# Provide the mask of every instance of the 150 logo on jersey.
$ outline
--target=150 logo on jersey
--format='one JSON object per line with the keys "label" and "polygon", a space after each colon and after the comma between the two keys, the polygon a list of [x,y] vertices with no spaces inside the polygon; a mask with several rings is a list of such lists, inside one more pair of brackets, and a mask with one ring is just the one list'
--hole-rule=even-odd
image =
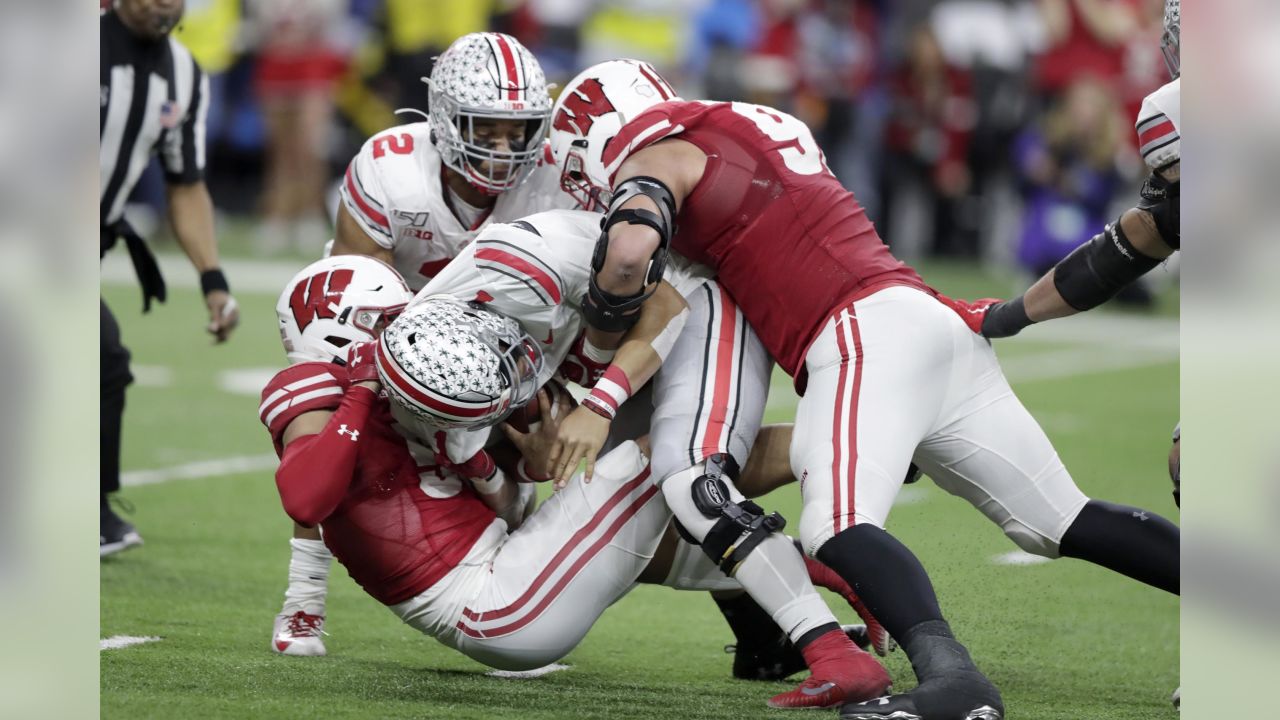
{"label": "150 logo on jersey", "polygon": [[336,317],[343,293],[351,281],[354,273],[351,269],[339,269],[333,271],[320,273],[295,286],[290,298],[290,306],[300,331],[304,330],[315,319],[331,319]]}

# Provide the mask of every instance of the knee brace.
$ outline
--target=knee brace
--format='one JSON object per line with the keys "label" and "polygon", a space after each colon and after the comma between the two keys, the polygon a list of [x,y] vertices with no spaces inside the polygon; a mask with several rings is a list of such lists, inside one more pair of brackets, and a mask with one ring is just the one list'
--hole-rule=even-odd
{"label": "knee brace", "polygon": [[705,517],[715,522],[700,543],[690,538],[687,531],[677,522],[677,528],[690,542],[701,545],[703,552],[727,575],[732,577],[742,562],[769,534],[781,531],[786,525],[785,519],[777,512],[766,514],[762,508],[750,500],[735,502],[731,500],[729,487],[724,478],[734,479],[739,471],[735,460],[727,454],[715,454],[707,459],[703,472],[693,480],[690,490],[694,506]]}
{"label": "knee brace", "polygon": [[1104,231],[1079,247],[1056,265],[1054,275],[1054,284],[1063,299],[1077,311],[1087,311],[1109,300],[1121,290],[1161,263],[1162,261],[1142,254],[1133,246],[1124,233],[1120,219],[1106,227]]}

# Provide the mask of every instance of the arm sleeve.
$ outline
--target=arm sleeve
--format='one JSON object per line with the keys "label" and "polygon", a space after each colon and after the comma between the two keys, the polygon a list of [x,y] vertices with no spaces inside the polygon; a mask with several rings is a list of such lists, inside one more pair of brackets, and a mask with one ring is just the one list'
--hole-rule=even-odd
{"label": "arm sleeve", "polygon": [[335,410],[342,402],[345,385],[340,375],[342,368],[327,363],[311,362],[292,366],[278,373],[262,391],[258,417],[270,432],[278,454],[283,454],[282,438],[285,430],[292,421],[303,413],[320,410]]}
{"label": "arm sleeve", "polygon": [[345,208],[364,232],[380,246],[387,249],[394,249],[394,236],[389,215],[387,197],[375,168],[372,143],[374,139],[370,139],[348,165],[340,189],[340,197]]}
{"label": "arm sleeve", "polygon": [[181,77],[190,77],[190,98],[186,106],[186,113],[180,125],[165,131],[161,141],[161,160],[167,182],[175,184],[190,184],[203,180],[206,160],[206,129],[209,99],[209,78],[189,54],[174,57],[175,65],[185,65],[186,67],[174,67],[180,91],[183,84]]}
{"label": "arm sleeve", "polygon": [[366,387],[355,386],[349,389],[336,410],[320,433],[296,439],[284,448],[284,455],[276,473],[276,484],[286,513],[299,524],[311,526],[319,524],[337,508],[352,481],[359,452],[360,436],[364,431],[376,394]]}

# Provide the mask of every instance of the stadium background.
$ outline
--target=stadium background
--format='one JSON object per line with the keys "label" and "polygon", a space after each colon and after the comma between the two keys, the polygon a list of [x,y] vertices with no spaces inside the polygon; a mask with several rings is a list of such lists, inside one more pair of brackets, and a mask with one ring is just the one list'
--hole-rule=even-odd
{"label": "stadium background", "polygon": [[[1166,78],[1158,49],[1160,0],[831,2],[719,0],[616,2],[327,1],[310,3],[191,0],[179,36],[214,76],[209,177],[228,276],[244,308],[243,325],[226,348],[202,347],[198,294],[163,226],[160,183],[142,183],[129,212],[161,251],[174,296],[145,320],[133,312],[138,293],[121,252],[103,264],[103,295],[118,311],[136,366],[125,430],[126,491],[148,544],[101,566],[101,635],[155,636],[162,641],[101,653],[103,717],[295,715],[470,717],[755,717],[774,688],[728,680],[727,630],[707,598],[644,587],[618,604],[565,662],[573,668],[531,681],[491,680],[482,668],[401,626],[335,568],[330,599],[330,657],[317,661],[276,657],[267,650],[270,622],[283,588],[289,526],[273,493],[269,441],[255,419],[257,390],[283,362],[271,310],[280,287],[328,239],[331,186],[365,137],[395,123],[394,107],[424,108],[429,60],[459,34],[484,29],[511,31],[537,54],[554,83],[597,60],[626,54],[653,61],[686,96],[751,100],[784,108],[811,124],[836,173],[860,197],[898,255],[918,264],[928,282],[956,297],[1008,296],[1131,202],[1140,178],[1130,130],[1138,101]],[[1032,564],[976,513],[925,482],[908,489],[890,524],[930,568],[953,621],[1018,718],[1148,718],[1170,715],[1166,694],[1177,684],[1177,601],[1099,570],[1070,563]],[[997,346],[1016,390],[1044,425],[1084,491],[1174,516],[1162,459],[1179,409],[1175,267],[1163,267],[1128,306],[1040,327]],[[264,92],[283,32],[269,18],[305,16],[310,24],[304,56],[318,68],[301,93]],[[290,203],[277,199],[314,192],[276,165],[290,129],[317,133],[305,159],[326,171],[313,196]],[[775,378],[768,420],[790,420],[795,399],[787,383]],[[767,503],[798,519],[798,493],[786,487]],[[900,687],[912,676],[900,653],[888,663]],[[309,98],[289,111],[278,98]]]}

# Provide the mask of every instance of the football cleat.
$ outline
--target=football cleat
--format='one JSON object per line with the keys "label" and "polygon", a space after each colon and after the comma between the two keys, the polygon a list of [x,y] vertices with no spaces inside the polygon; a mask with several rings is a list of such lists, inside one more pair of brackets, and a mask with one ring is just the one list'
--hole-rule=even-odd
{"label": "football cleat", "polygon": [[995,687],[981,673],[968,672],[927,680],[907,693],[876,698],[868,701],[848,703],[841,707],[839,720],[1003,720],[1003,704]]}
{"label": "football cleat", "polygon": [[827,677],[812,675],[793,690],[775,696],[768,701],[768,707],[784,709],[832,708],[843,704],[880,696],[888,692],[891,686],[891,680],[886,670],[870,655],[864,652],[858,652],[854,659],[855,666],[852,673],[843,677]]}
{"label": "football cleat", "polygon": [[321,614],[310,614],[300,610],[291,614],[284,611],[276,616],[273,627],[273,633],[271,645],[273,651],[280,654],[295,656],[325,656],[326,650],[321,635],[328,635],[323,630],[325,616]]}
{"label": "football cleat", "polygon": [[143,544],[143,539],[133,526],[119,517],[109,506],[104,496],[100,510],[100,557],[111,555]]}
{"label": "football cleat", "polygon": [[1180,711],[1181,688],[1179,686],[1173,693],[1171,699],[1172,703],[1175,708]]}
{"label": "football cleat", "polygon": [[[734,678],[747,680],[776,681],[785,679],[807,669],[807,665],[802,655],[779,629],[777,639],[762,646],[748,647],[743,644],[725,646],[725,653],[734,654],[732,673]],[[866,625],[843,625],[842,629],[852,642],[865,651],[871,647]]]}

